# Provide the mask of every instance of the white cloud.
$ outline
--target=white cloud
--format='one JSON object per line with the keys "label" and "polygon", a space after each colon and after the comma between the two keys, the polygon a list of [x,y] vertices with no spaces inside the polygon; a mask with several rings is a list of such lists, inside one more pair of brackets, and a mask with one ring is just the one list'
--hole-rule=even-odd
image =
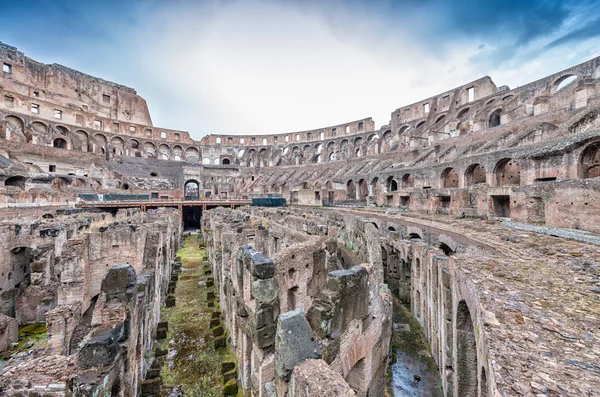
{"label": "white cloud", "polygon": [[148,101],[155,125],[189,131],[196,140],[209,133],[246,134],[282,133],[322,127],[371,116],[379,126],[387,123],[393,110],[489,74],[498,85],[520,85],[584,60],[589,54],[590,43],[577,46],[574,58],[566,60],[563,47],[540,53],[543,40],[538,40],[521,49],[515,49],[515,59],[498,67],[474,60],[491,52],[508,46],[507,40],[486,41],[480,50],[481,39],[466,37],[432,43],[401,23],[389,27],[389,20],[369,9],[329,2],[325,5],[266,1],[212,1],[199,4],[175,3],[156,9],[144,9],[138,16],[139,21],[127,34],[127,66],[135,69],[134,85]]}

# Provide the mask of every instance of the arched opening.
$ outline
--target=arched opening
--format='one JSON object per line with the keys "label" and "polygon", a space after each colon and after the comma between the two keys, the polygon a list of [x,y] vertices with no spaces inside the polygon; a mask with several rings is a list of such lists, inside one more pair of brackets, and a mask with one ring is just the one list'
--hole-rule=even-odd
{"label": "arched opening", "polygon": [[197,200],[199,196],[199,187],[200,185],[198,181],[193,179],[192,179],[185,181],[184,188],[184,195],[186,200]]}
{"label": "arched opening", "polygon": [[455,169],[451,168],[446,168],[442,173],[441,177],[442,179],[442,187],[445,188],[458,188],[459,185],[458,180],[458,174]]}
{"label": "arched opening", "polygon": [[362,200],[366,200],[366,198],[368,195],[368,185],[366,180],[365,179],[361,179],[360,181],[359,179],[359,199]]}
{"label": "arched opening", "polygon": [[359,395],[366,395],[365,393],[367,389],[366,381],[367,379],[365,358],[358,360],[347,376],[346,380],[349,386]]}
{"label": "arched opening", "polygon": [[503,159],[498,162],[495,168],[496,186],[515,185],[520,185],[520,167],[513,159],[507,158],[508,159]]}
{"label": "arched opening", "polygon": [[10,115],[5,117],[5,121],[6,131],[5,139],[17,142],[28,142],[27,138],[25,134],[25,125],[23,121],[19,118],[15,116]]}
{"label": "arched opening", "polygon": [[454,254],[456,252],[446,244],[442,242],[440,242],[439,247],[444,253],[446,256],[450,256]]}
{"label": "arched opening", "polygon": [[395,180],[393,176],[391,176],[387,178],[386,183],[387,191],[389,192],[393,192],[398,190],[398,184],[396,180]]}
{"label": "arched opening", "polygon": [[347,199],[356,199],[356,186],[354,181],[353,180],[349,180],[347,183]]}
{"label": "arched opening", "polygon": [[413,239],[419,239],[419,240],[423,238],[417,233],[411,233],[408,235],[408,239],[412,240]]}
{"label": "arched opening", "polygon": [[465,397],[477,397],[478,392],[477,371],[477,355],[476,340],[473,323],[468,306],[464,300],[461,300],[458,305],[456,319],[457,357],[457,361],[456,365],[457,371],[457,382],[458,396]]}
{"label": "arched opening", "polygon": [[488,126],[489,128],[496,127],[501,125],[501,115],[502,109],[495,109],[490,115],[488,119]]}
{"label": "arched opening", "polygon": [[129,190],[129,185],[127,183],[122,183],[124,184],[120,187],[124,190]]}
{"label": "arched opening", "polygon": [[596,142],[588,146],[582,153],[580,161],[579,170],[580,178],[584,179],[600,177],[600,142]]}
{"label": "arched opening", "polygon": [[440,122],[445,119],[446,115],[440,115],[435,121],[436,124]]}
{"label": "arched opening", "polygon": [[468,167],[465,173],[466,186],[470,186],[482,183],[486,183],[486,173],[485,169],[482,165],[478,164],[473,164]]}
{"label": "arched opening", "polygon": [[229,165],[231,164],[230,159],[226,158],[223,158],[222,161],[222,165]]}
{"label": "arched opening", "polygon": [[402,187],[405,188],[410,188],[414,187],[414,177],[410,174],[404,174],[402,178]]}
{"label": "arched opening", "polygon": [[577,75],[565,75],[556,80],[553,84],[551,91],[551,93],[555,93],[561,90],[562,90],[573,83],[577,79]]}
{"label": "arched opening", "polygon": [[380,178],[376,177],[371,181],[370,187],[371,185],[371,190],[370,195],[373,196],[377,196],[380,192],[380,186],[379,179]]}
{"label": "arched opening", "polygon": [[462,121],[466,120],[469,112],[470,108],[464,108],[466,109],[462,109],[457,115],[457,118]]}
{"label": "arched opening", "polygon": [[25,187],[26,178],[22,176],[13,176],[6,179],[4,185],[7,186],[13,186],[21,188],[19,189],[24,189]]}
{"label": "arched opening", "polygon": [[56,138],[53,142],[53,147],[63,149],[67,149],[67,141],[64,139],[60,138]]}
{"label": "arched opening", "polygon": [[415,126],[416,129],[424,125],[426,121],[424,120],[420,122]]}

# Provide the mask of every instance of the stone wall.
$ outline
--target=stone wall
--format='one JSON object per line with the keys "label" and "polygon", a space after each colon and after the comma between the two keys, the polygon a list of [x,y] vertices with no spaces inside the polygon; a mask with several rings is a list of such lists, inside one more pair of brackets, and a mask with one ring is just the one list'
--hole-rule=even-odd
{"label": "stone wall", "polygon": [[[67,216],[58,216],[46,225],[23,219],[4,228],[3,251],[13,254],[13,260],[7,263],[8,270],[23,269],[20,285],[4,290],[3,304],[3,311],[16,316],[19,323],[46,322],[47,338],[14,356],[5,367],[0,388],[7,395],[34,395],[45,392],[55,395],[92,395],[137,396],[140,384],[149,368],[154,334],[160,318],[160,308],[167,294],[175,251],[178,246],[181,233],[181,217],[175,209],[160,209],[142,213],[136,210],[120,210],[115,214],[83,211]],[[0,328],[0,341],[15,342],[4,320]]]}

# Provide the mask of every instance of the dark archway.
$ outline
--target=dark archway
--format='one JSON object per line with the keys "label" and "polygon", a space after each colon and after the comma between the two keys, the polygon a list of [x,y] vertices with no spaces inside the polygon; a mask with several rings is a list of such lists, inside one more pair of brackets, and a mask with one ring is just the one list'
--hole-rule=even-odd
{"label": "dark archway", "polygon": [[56,138],[53,142],[53,147],[63,149],[67,149],[67,141],[64,139],[60,138]]}
{"label": "dark archway", "polygon": [[229,165],[231,164],[230,159],[226,158],[225,158],[223,159],[222,160],[222,165]]}
{"label": "dark archway", "polygon": [[349,180],[347,183],[347,199],[356,199],[356,186],[353,180]]}
{"label": "dark archway", "polygon": [[365,179],[361,179],[359,182],[359,199],[362,200],[366,200],[366,199],[368,195],[368,184],[366,180]]}
{"label": "dark archway", "polygon": [[405,188],[410,188],[414,187],[414,177],[410,174],[404,174],[404,176],[402,178],[402,187]]}
{"label": "dark archway", "polygon": [[473,323],[468,306],[463,299],[458,303],[456,318],[457,358],[457,395],[463,397],[477,397],[478,393],[478,372],[476,340]]}
{"label": "dark archway", "polygon": [[501,124],[501,115],[502,111],[501,109],[497,109],[490,114],[488,121],[488,127],[490,128],[494,127],[502,125]]}
{"label": "dark archway", "polygon": [[199,192],[200,184],[197,180],[192,179],[185,181],[184,188],[184,195],[186,200],[197,200],[199,196]]}
{"label": "dark archway", "polygon": [[26,178],[22,176],[13,176],[6,179],[4,184],[6,185],[4,186],[13,186],[18,187],[22,189],[26,188],[25,187]]}
{"label": "dark archway", "polygon": [[579,170],[580,178],[584,179],[600,177],[600,142],[595,142],[587,147],[582,153],[579,166]]}
{"label": "dark archway", "polygon": [[395,180],[393,176],[391,176],[387,178],[386,184],[388,192],[393,192],[398,190],[398,184],[396,180]]}

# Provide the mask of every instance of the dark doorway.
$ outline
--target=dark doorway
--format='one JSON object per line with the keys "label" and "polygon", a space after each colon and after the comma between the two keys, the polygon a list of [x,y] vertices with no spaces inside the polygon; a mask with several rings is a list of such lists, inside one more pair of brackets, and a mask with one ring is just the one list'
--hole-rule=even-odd
{"label": "dark doorway", "polygon": [[500,195],[496,196],[492,196],[493,203],[494,215],[498,217],[510,217],[510,196],[506,195]]}
{"label": "dark doorway", "polygon": [[202,208],[199,206],[183,207],[183,218],[184,230],[195,230],[200,228],[200,224],[202,212]]}

